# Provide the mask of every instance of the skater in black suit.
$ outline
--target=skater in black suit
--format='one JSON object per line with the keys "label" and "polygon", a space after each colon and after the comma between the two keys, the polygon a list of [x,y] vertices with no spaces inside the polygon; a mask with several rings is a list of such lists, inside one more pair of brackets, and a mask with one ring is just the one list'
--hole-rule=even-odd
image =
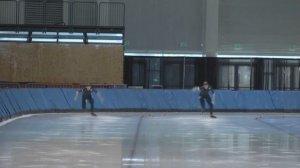
{"label": "skater in black suit", "polygon": [[200,87],[200,91],[199,95],[200,97],[201,111],[204,112],[205,110],[205,101],[207,102],[209,106],[210,116],[211,118],[215,118],[217,117],[213,115],[213,106],[212,99],[210,95],[210,92],[214,97],[214,92],[210,85],[209,85],[207,81],[206,81],[202,84],[204,85]]}
{"label": "skater in black suit", "polygon": [[76,92],[76,98],[80,92],[81,94],[82,92],[82,109],[85,110],[86,108],[86,100],[88,100],[91,106],[90,112],[91,110],[91,115],[95,116],[97,115],[93,112],[94,108],[94,100],[92,96],[92,92],[98,93],[97,92],[97,91],[90,86],[87,86],[83,88]]}

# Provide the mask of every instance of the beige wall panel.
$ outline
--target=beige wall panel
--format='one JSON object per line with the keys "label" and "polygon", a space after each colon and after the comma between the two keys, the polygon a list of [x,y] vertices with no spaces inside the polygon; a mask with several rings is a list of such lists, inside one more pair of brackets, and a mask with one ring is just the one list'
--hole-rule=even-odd
{"label": "beige wall panel", "polygon": [[35,82],[58,83],[74,83],[117,84],[123,84],[123,46],[105,46],[93,45],[71,44],[45,44],[23,43],[1,43],[0,48],[0,80],[19,82]]}
{"label": "beige wall panel", "polygon": [[10,62],[11,58],[11,49],[9,44],[4,43],[0,43],[0,81],[9,81],[13,80],[11,78],[12,71],[11,73],[11,60]]}
{"label": "beige wall panel", "polygon": [[18,43],[12,47],[13,49],[11,52],[12,58],[12,62],[11,63],[13,68],[12,69],[12,81],[19,82],[29,82],[36,81],[36,79],[34,79],[34,73],[38,70],[37,66],[37,62],[36,60],[39,48],[37,45],[28,44],[22,43]]}
{"label": "beige wall panel", "polygon": [[63,59],[64,61],[65,54],[67,54],[69,48],[65,48],[61,45],[53,44],[45,44],[41,46],[40,62],[40,66],[39,68],[41,73],[40,74],[40,81],[42,82],[61,83],[67,83],[65,79],[66,74],[62,73],[63,71],[64,66],[71,66],[67,64],[64,64]]}
{"label": "beige wall panel", "polygon": [[0,61],[1,59],[0,68],[0,80],[6,80],[18,82],[37,82],[60,83],[89,83],[102,84],[106,83],[111,84],[123,84],[123,46],[104,46],[92,45],[70,44],[45,44],[23,43],[3,43],[0,52]]}

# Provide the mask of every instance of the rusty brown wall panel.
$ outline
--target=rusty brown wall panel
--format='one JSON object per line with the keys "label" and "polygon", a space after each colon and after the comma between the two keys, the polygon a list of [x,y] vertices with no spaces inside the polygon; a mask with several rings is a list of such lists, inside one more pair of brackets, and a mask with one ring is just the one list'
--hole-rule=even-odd
{"label": "rusty brown wall panel", "polygon": [[12,81],[29,82],[35,81],[34,78],[34,73],[38,70],[37,65],[36,59],[39,47],[36,45],[26,45],[19,43],[11,47],[13,48],[11,52],[12,58],[12,62],[11,63],[13,68],[12,69]]}
{"label": "rusty brown wall panel", "polygon": [[5,43],[0,43],[0,81],[9,81],[13,80],[11,78],[12,71],[11,73],[11,50],[10,45]]}
{"label": "rusty brown wall panel", "polygon": [[111,84],[123,84],[123,46],[102,46],[92,45],[70,44],[45,44],[23,43],[3,43],[0,52],[0,80],[19,82],[36,82],[59,83],[93,83],[102,84],[106,83]]}

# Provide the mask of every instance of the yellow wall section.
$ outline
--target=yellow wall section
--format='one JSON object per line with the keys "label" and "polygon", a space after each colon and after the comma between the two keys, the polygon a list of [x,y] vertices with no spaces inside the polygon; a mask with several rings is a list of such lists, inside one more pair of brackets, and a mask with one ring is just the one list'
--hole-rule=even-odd
{"label": "yellow wall section", "polygon": [[75,44],[46,44],[24,43],[0,43],[0,81],[23,82],[35,82],[58,83],[82,83],[113,84],[123,84],[123,46],[104,46]]}

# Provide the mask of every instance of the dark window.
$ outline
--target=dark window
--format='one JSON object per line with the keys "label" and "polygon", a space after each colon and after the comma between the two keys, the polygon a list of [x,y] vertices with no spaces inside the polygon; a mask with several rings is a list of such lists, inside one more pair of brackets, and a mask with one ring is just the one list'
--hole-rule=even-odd
{"label": "dark window", "polygon": [[135,86],[141,86],[145,87],[146,67],[146,66],[145,62],[137,62],[132,65],[132,85]]}
{"label": "dark window", "polygon": [[218,78],[217,87],[221,89],[252,89],[253,87],[253,73],[254,69],[252,66],[252,60],[238,60],[230,59],[228,60],[220,60],[219,65]]}
{"label": "dark window", "polygon": [[164,88],[180,88],[180,87],[182,84],[182,76],[181,67],[180,63],[168,63],[164,64],[164,72],[163,70],[164,76],[164,80],[163,84]]}

